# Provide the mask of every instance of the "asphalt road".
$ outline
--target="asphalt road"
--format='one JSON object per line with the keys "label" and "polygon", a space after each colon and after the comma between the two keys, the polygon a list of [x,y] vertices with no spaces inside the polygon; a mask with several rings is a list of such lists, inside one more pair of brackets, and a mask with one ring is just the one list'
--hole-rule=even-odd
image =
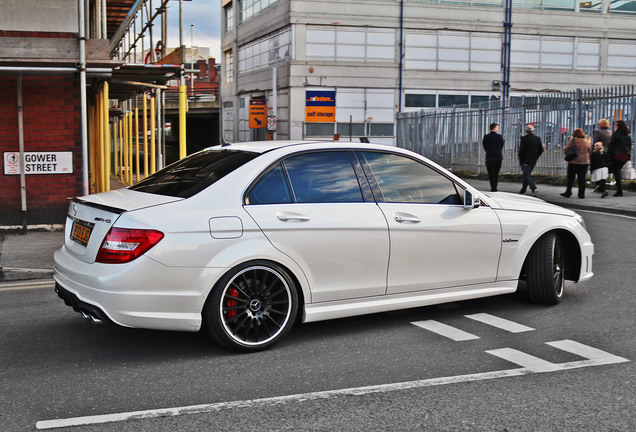
{"label": "asphalt road", "polygon": [[[513,295],[298,326],[278,347],[262,353],[239,355],[226,351],[197,334],[163,332],[90,325],[54,296],[51,282],[35,281],[0,285],[0,431],[21,431],[72,424],[77,417],[87,416],[88,425],[53,429],[75,431],[249,431],[414,431],[636,431],[636,307],[633,290],[636,279],[636,218],[582,212],[596,247],[594,269],[596,276],[586,283],[568,285],[563,303],[553,307],[534,306]],[[430,329],[443,323],[455,332],[446,336]],[[135,417],[130,413],[147,410]]]}

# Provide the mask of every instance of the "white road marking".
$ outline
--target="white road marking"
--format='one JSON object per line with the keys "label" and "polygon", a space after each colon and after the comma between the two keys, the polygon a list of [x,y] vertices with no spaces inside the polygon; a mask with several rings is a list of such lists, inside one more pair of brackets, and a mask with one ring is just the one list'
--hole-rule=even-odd
{"label": "white road marking", "polygon": [[560,365],[549,362],[517,350],[509,348],[504,348],[502,349],[492,350],[486,351],[486,352],[523,367],[536,373],[545,372],[550,372],[560,370]]}
{"label": "white road marking", "polygon": [[524,332],[533,331],[534,329],[521,324],[488,314],[484,313],[478,313],[480,314],[465,315],[465,317],[502,329],[511,333],[519,333]]}
{"label": "white road marking", "polygon": [[597,364],[610,364],[630,361],[629,360],[583,344],[570,340],[562,340],[564,341],[547,342],[548,345],[593,361]]}
{"label": "white road marking", "polygon": [[585,357],[587,360],[558,364],[550,363],[515,350],[509,349],[486,351],[490,353],[509,360],[526,362],[530,367],[473,374],[371,386],[300,394],[240,401],[222,402],[218,403],[150,410],[39,421],[35,424],[37,429],[51,429],[65,427],[80,426],[165,417],[216,412],[229,409],[242,409],[328,399],[343,396],[355,396],[436,386],[493,379],[526,375],[536,373],[541,373],[626,362],[630,361],[628,360],[570,340],[547,342],[548,345]]}
{"label": "white road marking", "polygon": [[14,282],[4,283],[0,284],[0,291],[21,290],[33,289],[44,288],[52,288],[55,286],[55,282],[50,279],[45,280],[37,281],[28,281]]}
{"label": "white road marking", "polygon": [[583,344],[570,340],[561,340],[563,341],[547,342],[546,344],[561,350],[575,354],[586,359],[586,360],[557,364],[549,362],[513,349],[506,348],[502,349],[486,351],[488,353],[499,357],[514,363],[534,372],[550,372],[592,366],[596,366],[628,362],[629,360]]}
{"label": "white road marking", "polygon": [[411,324],[415,325],[424,329],[431,331],[440,335],[451,339],[455,341],[463,341],[470,340],[479,339],[479,337],[451,326],[432,320],[425,321],[421,321],[413,322]]}

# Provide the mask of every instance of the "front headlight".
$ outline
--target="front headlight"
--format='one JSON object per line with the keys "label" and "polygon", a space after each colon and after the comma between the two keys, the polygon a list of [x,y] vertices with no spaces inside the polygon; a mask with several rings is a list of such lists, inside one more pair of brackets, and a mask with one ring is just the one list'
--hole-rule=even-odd
{"label": "front headlight", "polygon": [[585,222],[583,218],[580,214],[576,213],[575,212],[574,216],[578,223],[579,222],[585,229],[586,227]]}

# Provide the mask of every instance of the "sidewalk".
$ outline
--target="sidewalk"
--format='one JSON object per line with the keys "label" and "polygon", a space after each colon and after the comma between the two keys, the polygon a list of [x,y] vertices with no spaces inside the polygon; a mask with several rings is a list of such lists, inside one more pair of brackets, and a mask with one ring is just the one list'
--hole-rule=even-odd
{"label": "sidewalk", "polygon": [[[28,231],[27,234],[0,233],[0,282],[33,279],[53,278],[53,253],[64,244],[64,230],[55,231]],[[636,216],[636,192],[624,191],[624,197],[613,197],[611,193],[608,197],[601,199],[599,194],[593,193],[592,189],[587,189],[585,199],[576,198],[576,193],[570,198],[560,197],[565,187],[538,184],[538,198],[568,208],[576,210],[589,210],[617,214]],[[499,182],[499,190],[503,192],[519,193],[521,184],[517,183]],[[480,191],[489,191],[490,187],[487,181],[467,179],[465,180]]]}

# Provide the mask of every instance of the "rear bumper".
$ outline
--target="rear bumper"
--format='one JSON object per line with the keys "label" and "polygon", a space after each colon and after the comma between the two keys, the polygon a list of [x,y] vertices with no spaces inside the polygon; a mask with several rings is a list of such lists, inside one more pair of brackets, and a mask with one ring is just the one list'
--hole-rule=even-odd
{"label": "rear bumper", "polygon": [[63,247],[54,253],[54,279],[66,304],[99,320],[129,327],[162,330],[188,331],[195,332],[200,329],[202,320],[201,314],[206,298],[214,283],[226,270],[221,268],[203,268],[169,267],[146,257],[141,257],[131,263],[119,264],[85,263],[76,259]]}
{"label": "rear bumper", "polygon": [[90,319],[94,322],[103,322],[112,323],[109,317],[98,307],[82,301],[75,295],[69,291],[63,288],[60,284],[56,282],[55,287],[55,291],[59,297],[63,300],[66,305],[72,307],[74,311],[80,313],[85,317]]}

